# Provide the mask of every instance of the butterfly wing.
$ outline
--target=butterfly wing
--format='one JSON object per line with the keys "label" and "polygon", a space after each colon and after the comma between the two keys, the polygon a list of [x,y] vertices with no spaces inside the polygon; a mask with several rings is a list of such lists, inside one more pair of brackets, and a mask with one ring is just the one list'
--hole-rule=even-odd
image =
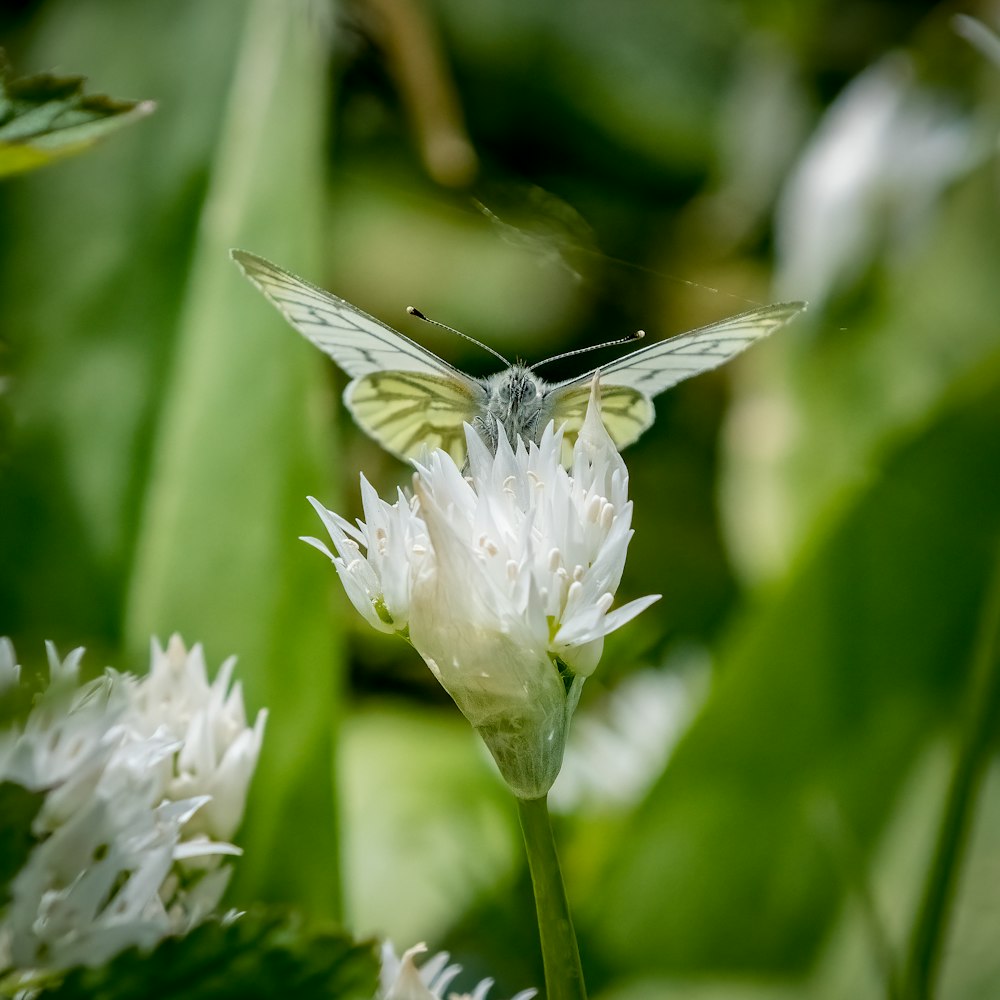
{"label": "butterfly wing", "polygon": [[249,252],[232,249],[231,255],[247,277],[301,334],[327,354],[352,378],[343,395],[347,406],[361,428],[390,452],[404,459],[416,457],[425,445],[445,448],[461,465],[465,455],[463,423],[471,420],[485,401],[485,390],[479,382],[456,369],[426,349],[350,303]]}
{"label": "butterfly wing", "polygon": [[[655,413],[651,398],[638,390],[627,386],[605,384],[602,377],[601,386],[601,417],[609,434],[619,451],[633,442],[653,423]],[[550,413],[556,424],[563,426],[564,457],[565,464],[569,464],[573,445],[583,424],[591,392],[590,383],[580,384],[575,380],[570,384],[559,386],[551,390],[554,395]]]}
{"label": "butterfly wing", "polygon": [[439,448],[449,453],[460,468],[467,458],[464,423],[472,420],[481,404],[482,386],[472,383],[478,393],[473,394],[464,382],[435,375],[403,371],[372,372],[351,382],[345,391],[344,401],[356,422],[388,451],[405,460],[418,458],[425,447]]}
{"label": "butterfly wing", "polygon": [[[602,416],[610,435],[619,449],[636,440],[653,422],[654,413],[651,398],[683,380],[719,366],[792,319],[806,308],[804,302],[775,304],[751,310],[730,318],[640,349],[597,369],[601,384]],[[556,385],[550,390],[549,411],[557,424],[564,422],[571,441],[582,424],[594,370]]]}
{"label": "butterfly wing", "polygon": [[470,378],[426,349],[350,303],[249,252],[235,249],[230,253],[249,280],[258,288],[298,331],[328,355],[353,379],[381,371],[399,371],[416,372],[474,382]]}

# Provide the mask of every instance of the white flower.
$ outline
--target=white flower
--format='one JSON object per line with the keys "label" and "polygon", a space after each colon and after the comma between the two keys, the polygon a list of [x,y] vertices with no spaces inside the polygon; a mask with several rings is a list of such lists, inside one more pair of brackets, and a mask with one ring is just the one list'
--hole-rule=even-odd
{"label": "white flower", "polygon": [[123,691],[112,673],[77,688],[79,663],[84,650],[75,650],[61,661],[52,644],[46,643],[51,681],[21,728],[12,727],[0,733],[0,780],[9,780],[33,791],[49,790],[45,803],[35,825],[42,832],[51,831],[92,797],[104,771],[126,734],[119,724],[128,705]]}
{"label": "white flower", "polygon": [[150,810],[141,803],[124,800],[114,802],[95,795],[66,823],[58,828],[32,851],[29,861],[12,882],[13,899],[5,922],[13,963],[20,968],[65,968],[80,964],[100,964],[128,946],[150,947],[171,930],[170,923],[158,891],[173,863],[173,853],[184,817],[174,802]]}
{"label": "white flower", "polygon": [[171,759],[165,795],[173,800],[208,795],[209,802],[192,817],[186,832],[190,835],[201,833],[223,840],[231,838],[242,820],[248,787],[260,752],[267,711],[259,711],[253,727],[248,727],[240,682],[230,685],[236,659],[232,656],[222,664],[213,683],[209,684],[202,646],[197,644],[187,651],[179,635],[172,635],[165,651],[152,639],[150,674],[131,685],[130,722],[144,738],[160,732],[178,741],[180,751]]}
{"label": "white flower", "polygon": [[379,499],[370,483],[361,475],[362,504],[366,520],[356,528],[333,511],[328,510],[313,498],[309,498],[331,536],[338,555],[332,554],[324,543],[314,538],[303,539],[330,557],[354,606],[373,627],[383,632],[407,634],[410,597],[410,560],[426,549],[427,541],[424,526],[416,511],[415,501],[408,502],[400,490],[396,504],[390,505]]}
{"label": "white flower", "polygon": [[[241,818],[247,785],[259,751],[265,713],[248,729],[238,684],[227,695],[233,662],[224,664],[214,684],[208,685],[200,646],[188,653],[176,635],[165,652],[154,642],[152,672],[142,679],[108,670],[99,679],[78,687],[79,649],[62,661],[48,644],[51,682],[23,722],[0,733],[0,778],[46,794],[31,831],[39,840],[11,884],[11,901],[0,924],[0,957],[20,970],[62,969],[81,964],[100,964],[129,946],[150,947],[166,934],[185,932],[217,906],[231,873],[219,857],[241,852],[219,838],[232,835]],[[12,674],[13,648],[0,642],[0,673]]]}
{"label": "white flower", "polygon": [[500,426],[495,455],[468,426],[469,475],[467,479],[449,455],[438,450],[417,466],[414,503],[401,495],[393,506],[379,500],[363,480],[366,520],[356,528],[312,500],[330,532],[337,554],[315,539],[305,539],[331,557],[354,605],[377,628],[406,635],[489,747],[507,783],[522,799],[544,796],[560,769],[567,730],[585,678],[593,672],[601,655],[604,638],[658,598],[647,597],[611,611],[632,533],[627,470],[601,421],[596,380],[586,418],[574,446],[571,471],[562,467],[562,433],[547,427],[538,445],[510,444]]}
{"label": "white flower", "polygon": [[16,661],[13,645],[8,637],[0,637],[0,696],[17,685],[20,679],[20,668]]}
{"label": "white flower", "polygon": [[631,675],[598,700],[592,700],[587,711],[576,718],[569,739],[563,768],[548,798],[553,811],[565,813],[606,812],[632,807],[644,796],[663,769],[674,748],[687,729],[707,694],[709,671],[707,654],[691,649],[673,658],[666,669],[647,669]]}
{"label": "white flower", "polygon": [[[406,951],[400,960],[389,941],[383,943],[379,990],[377,1000],[446,1000],[444,992],[461,971],[461,966],[454,964],[448,965],[448,952],[440,952],[426,962],[418,969],[414,961],[415,956],[427,952],[425,944],[418,944]],[[447,1000],[486,1000],[494,981],[488,978],[481,981],[471,994],[448,993]],[[527,989],[516,994],[511,1000],[531,1000],[538,992],[534,989]]]}
{"label": "white flower", "polygon": [[796,295],[819,304],[857,279],[882,247],[898,254],[914,244],[913,233],[924,228],[943,189],[974,166],[979,155],[970,121],[942,98],[917,85],[911,60],[902,53],[890,53],[857,75],[830,106],[786,185],[777,209],[776,228],[779,288],[794,289]]}
{"label": "white flower", "polygon": [[957,14],[952,17],[951,22],[953,29],[996,65],[1000,68],[1000,35],[983,22],[973,17],[962,14]]}

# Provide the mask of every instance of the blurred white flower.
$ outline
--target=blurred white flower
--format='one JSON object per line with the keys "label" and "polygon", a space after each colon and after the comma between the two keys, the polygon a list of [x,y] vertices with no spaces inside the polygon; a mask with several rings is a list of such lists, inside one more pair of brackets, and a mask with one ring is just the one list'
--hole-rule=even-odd
{"label": "blurred white flower", "polygon": [[180,637],[174,634],[164,650],[154,638],[151,645],[151,665],[149,675],[130,684],[131,701],[129,722],[146,739],[158,732],[179,741],[179,752],[171,758],[165,796],[174,799],[208,795],[210,801],[193,816],[185,831],[189,834],[204,833],[213,838],[230,839],[241,822],[249,783],[259,755],[268,712],[260,710],[252,728],[248,727],[240,682],[230,685],[236,658],[231,656],[221,665],[213,683],[208,682],[204,653],[199,643],[187,651]]}
{"label": "blurred white flower", "polygon": [[954,30],[971,44],[982,54],[1000,68],[1000,35],[982,21],[965,14],[954,14],[951,20]]}
{"label": "blurred white flower", "polygon": [[554,811],[572,813],[620,809],[636,805],[662,772],[672,752],[704,701],[709,683],[708,654],[691,649],[672,659],[665,669],[648,669],[629,676],[575,718],[562,770],[550,793],[550,802]]}
{"label": "blurred white flower", "polygon": [[[154,642],[151,673],[142,679],[108,670],[101,678],[79,686],[80,648],[62,660],[48,643],[50,683],[23,721],[0,732],[0,778],[46,794],[31,831],[38,840],[11,885],[11,900],[0,922],[0,958],[20,970],[62,969],[81,964],[100,964],[128,946],[150,947],[166,934],[184,932],[217,907],[231,872],[219,859],[240,850],[216,837],[230,836],[238,826],[263,731],[263,711],[252,730],[247,727],[238,685],[227,695],[233,662],[225,663],[213,685],[208,684],[200,646],[188,653],[176,635],[165,652]],[[0,641],[0,676],[17,675],[12,646]]]}
{"label": "blurred white flower", "polygon": [[[380,976],[380,985],[377,1000],[486,1000],[494,981],[488,978],[481,981],[471,993],[460,994],[452,992],[445,996],[445,991],[461,971],[461,966],[454,964],[448,965],[448,952],[440,952],[417,968],[413,958],[427,951],[425,944],[418,944],[406,951],[401,959],[397,958],[391,942],[384,942],[382,948],[382,962]],[[536,989],[527,989],[516,994],[511,1000],[532,1000],[537,994]]]}
{"label": "blurred white flower", "polygon": [[[39,699],[22,727],[12,726],[0,732],[0,779],[14,782],[32,791],[50,790],[41,815],[36,823],[41,829],[50,830],[92,795],[103,771],[124,735],[118,724],[127,703],[121,688],[109,674],[78,688],[78,669],[83,650],[78,648],[61,661],[52,644],[47,642],[50,682],[48,688]],[[13,659],[13,647],[7,644]]]}
{"label": "blurred white flower", "polygon": [[13,645],[8,637],[0,637],[0,696],[17,685],[20,679],[20,668],[16,661]]}
{"label": "blurred white flower", "polygon": [[304,539],[331,557],[353,603],[374,627],[405,634],[487,744],[509,786],[523,799],[545,795],[560,769],[567,730],[584,680],[596,669],[605,637],[658,599],[652,595],[611,611],[632,533],[627,470],[601,420],[596,382],[587,414],[572,451],[572,469],[562,467],[563,435],[548,425],[539,444],[509,443],[501,426],[495,455],[468,426],[469,477],[465,477],[449,454],[438,450],[417,466],[414,501],[400,495],[393,506],[379,500],[363,480],[366,521],[355,527],[313,501],[333,539],[336,555],[317,539]]}
{"label": "blurred white flower", "polygon": [[17,968],[66,968],[80,964],[101,964],[128,946],[150,947],[172,930],[159,889],[169,873],[184,816],[202,803],[167,803],[152,809],[126,798],[113,802],[96,795],[65,823],[33,849],[28,862],[12,882],[12,901],[4,923],[12,959]]}
{"label": "blurred white flower", "polygon": [[972,167],[980,155],[970,120],[942,98],[917,84],[909,57],[892,52],[853,79],[826,112],[790,178],[779,201],[776,218],[777,286],[817,305],[859,278],[880,250],[897,251],[912,244],[912,234],[924,225],[942,190]]}

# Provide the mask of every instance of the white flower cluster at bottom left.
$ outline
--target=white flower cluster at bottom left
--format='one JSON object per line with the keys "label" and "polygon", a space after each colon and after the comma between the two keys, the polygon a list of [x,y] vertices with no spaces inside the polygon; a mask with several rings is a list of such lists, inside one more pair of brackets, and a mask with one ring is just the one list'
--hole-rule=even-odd
{"label": "white flower cluster at bottom left", "polygon": [[[99,965],[129,946],[150,947],[167,934],[184,932],[217,907],[231,872],[219,856],[242,853],[226,840],[237,829],[262,741],[266,712],[259,713],[252,728],[248,728],[239,685],[229,686],[234,661],[227,661],[210,685],[200,645],[188,650],[176,635],[164,650],[153,640],[150,674],[142,678],[110,671],[83,686],[79,685],[80,648],[61,661],[49,643],[50,684],[23,723],[0,730],[0,780],[45,795],[30,830],[37,842],[10,886],[11,899],[0,923],[0,970],[59,970],[82,964]],[[0,699],[12,693],[21,676],[10,641],[0,638]]]}

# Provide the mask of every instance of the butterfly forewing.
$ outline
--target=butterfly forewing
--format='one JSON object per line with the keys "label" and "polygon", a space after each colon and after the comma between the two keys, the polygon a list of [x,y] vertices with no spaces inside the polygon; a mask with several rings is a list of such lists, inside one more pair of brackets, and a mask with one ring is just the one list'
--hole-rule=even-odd
{"label": "butterfly forewing", "polygon": [[344,401],[357,423],[385,449],[405,460],[417,458],[425,448],[439,448],[449,453],[459,466],[465,463],[466,445],[463,423],[472,420],[484,403],[485,390],[474,381],[470,387],[453,379],[419,373],[391,371],[373,373],[352,381],[345,391]]}
{"label": "butterfly forewing", "polygon": [[[751,310],[726,320],[656,343],[627,355],[598,369],[602,386],[628,386],[652,397],[683,380],[721,365],[752,344],[786,323],[805,309],[805,303],[794,302],[771,305]],[[563,387],[589,384],[593,371],[582,376],[559,384],[553,391]]]}
{"label": "butterfly forewing", "polygon": [[231,255],[247,276],[298,331],[327,354],[353,379],[385,370],[418,372],[471,382],[470,378],[405,336],[344,300],[305,281],[260,257],[245,251],[233,250]]}

